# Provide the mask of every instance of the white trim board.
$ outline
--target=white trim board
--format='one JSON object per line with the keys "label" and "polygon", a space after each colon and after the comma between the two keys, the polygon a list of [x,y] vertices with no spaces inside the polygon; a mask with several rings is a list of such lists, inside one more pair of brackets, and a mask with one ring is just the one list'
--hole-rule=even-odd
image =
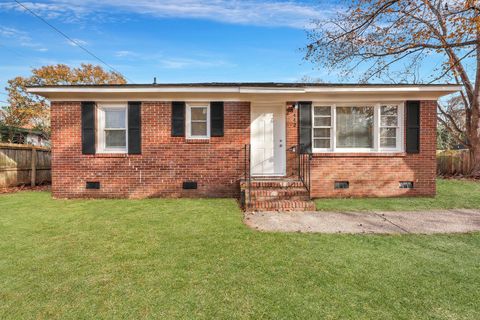
{"label": "white trim board", "polygon": [[25,90],[30,93],[42,94],[43,93],[275,93],[307,93],[311,92],[316,93],[320,92],[325,93],[331,93],[338,92],[338,93],[351,92],[449,92],[453,93],[462,89],[462,87],[457,85],[433,86],[414,86],[393,86],[332,86],[318,87],[314,86],[296,87],[248,87],[250,86],[214,87],[202,86],[194,87],[190,86],[154,87],[149,86],[132,88],[127,86],[123,87],[91,87],[87,86],[83,87],[69,86],[41,87],[30,87]]}

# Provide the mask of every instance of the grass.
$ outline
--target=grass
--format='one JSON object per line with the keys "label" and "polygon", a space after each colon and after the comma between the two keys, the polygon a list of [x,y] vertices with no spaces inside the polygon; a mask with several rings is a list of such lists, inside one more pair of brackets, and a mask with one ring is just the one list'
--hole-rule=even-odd
{"label": "grass", "polygon": [[48,192],[23,192],[0,196],[0,319],[106,319],[110,318],[151,319],[261,319],[312,319],[476,319],[480,318],[480,234],[422,236],[418,235],[385,236],[373,235],[341,235],[262,233],[248,229],[242,222],[242,215],[235,201],[230,199],[167,200],[163,199],[133,200],[52,200]]}
{"label": "grass", "polygon": [[319,199],[315,200],[317,210],[326,211],[392,211],[415,210],[452,209],[458,208],[471,209],[480,209],[480,183],[472,181],[448,179],[437,179],[437,193],[436,197],[420,197],[386,198],[363,198]]}

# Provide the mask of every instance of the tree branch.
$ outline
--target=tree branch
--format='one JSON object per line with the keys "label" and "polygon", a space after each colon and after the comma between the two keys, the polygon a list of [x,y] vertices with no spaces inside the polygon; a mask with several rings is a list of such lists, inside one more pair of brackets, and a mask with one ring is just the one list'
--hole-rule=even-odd
{"label": "tree branch", "polygon": [[467,141],[462,140],[460,136],[457,135],[448,125],[445,120],[439,117],[437,117],[438,121],[440,121],[444,126],[451,134],[454,139],[458,142],[462,144],[468,146],[466,147],[471,147],[470,143]]}
{"label": "tree branch", "polygon": [[451,114],[447,113],[440,104],[437,104],[439,110],[441,114],[447,118],[451,123],[453,127],[455,130],[456,131],[461,134],[464,134],[464,131],[460,129],[458,125],[457,125],[455,120],[454,119]]}

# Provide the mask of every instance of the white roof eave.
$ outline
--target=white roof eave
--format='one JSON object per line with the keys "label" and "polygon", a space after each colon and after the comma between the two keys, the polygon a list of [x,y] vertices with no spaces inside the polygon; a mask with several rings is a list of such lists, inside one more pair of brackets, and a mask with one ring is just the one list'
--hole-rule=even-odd
{"label": "white roof eave", "polygon": [[285,87],[281,88],[275,87],[177,87],[117,87],[35,87],[27,88],[27,92],[36,94],[49,93],[244,93],[248,94],[255,93],[279,94],[292,93],[332,93],[336,92],[340,93],[355,92],[373,93],[378,92],[384,93],[413,92],[456,92],[462,89],[462,86],[451,85],[446,86],[393,86],[371,87],[346,87],[342,86],[320,87],[307,87],[303,88],[291,87]]}

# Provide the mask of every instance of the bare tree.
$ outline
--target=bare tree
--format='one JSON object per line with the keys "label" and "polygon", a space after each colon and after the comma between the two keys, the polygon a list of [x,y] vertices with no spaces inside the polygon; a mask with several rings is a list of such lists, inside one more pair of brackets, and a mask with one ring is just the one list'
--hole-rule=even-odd
{"label": "bare tree", "polygon": [[[315,28],[309,31],[309,43],[306,48],[306,59],[332,69],[341,69],[344,75],[350,75],[353,70],[361,71],[361,82],[367,82],[376,79],[385,79],[394,83],[427,81],[430,83],[452,81],[464,87],[454,105],[439,106],[439,120],[457,141],[466,145],[470,150],[474,165],[472,175],[479,177],[480,172],[480,14],[479,0],[353,0],[344,11],[332,19],[317,21]],[[440,61],[438,68],[428,71],[430,78],[422,77],[424,63],[425,59]],[[458,113],[462,113],[463,117],[458,117]],[[456,112],[454,117],[452,110]]]}

